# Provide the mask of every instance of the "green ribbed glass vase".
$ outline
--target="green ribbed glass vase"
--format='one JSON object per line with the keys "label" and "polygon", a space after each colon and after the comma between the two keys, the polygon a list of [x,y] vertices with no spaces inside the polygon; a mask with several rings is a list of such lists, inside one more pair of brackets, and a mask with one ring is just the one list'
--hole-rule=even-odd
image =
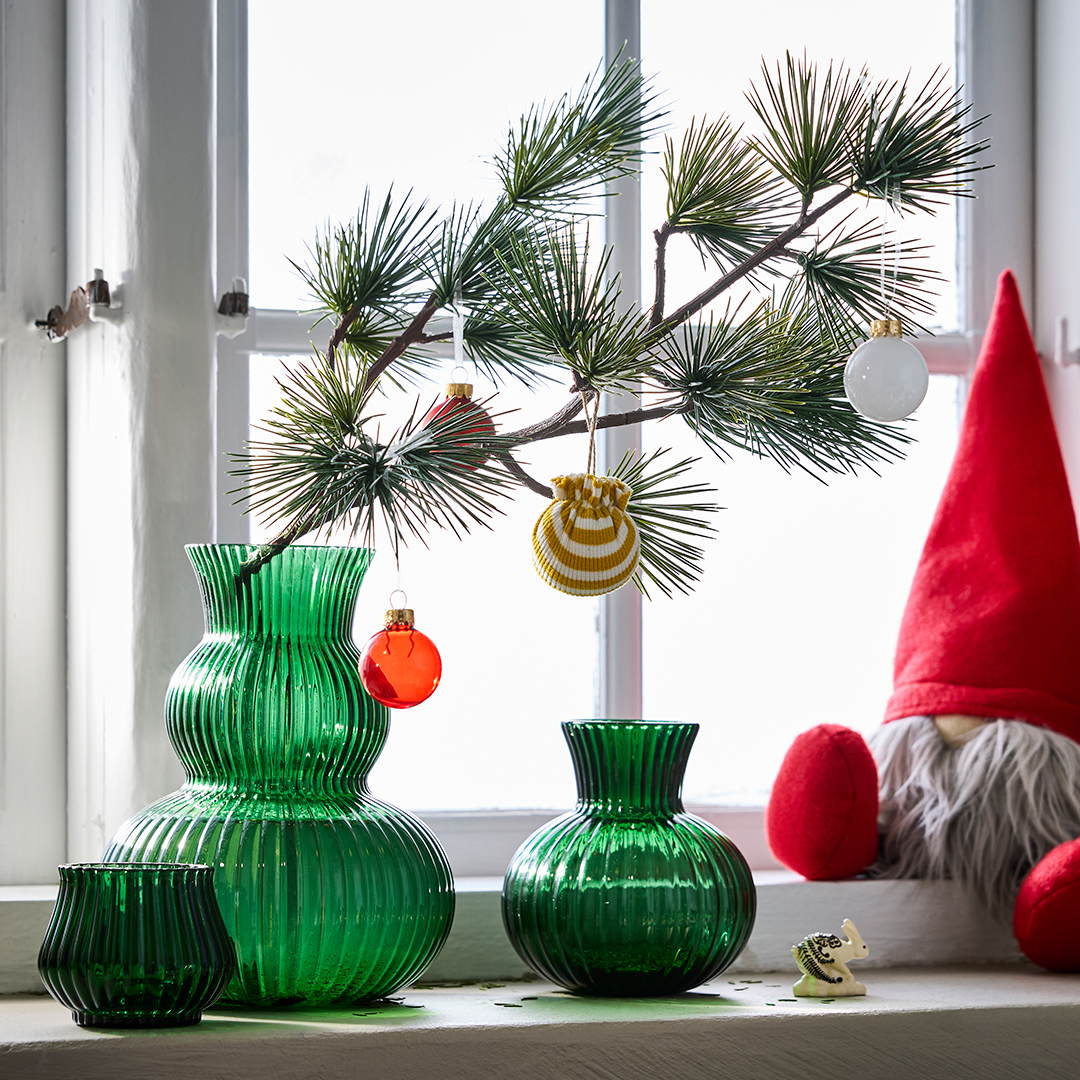
{"label": "green ribbed glass vase", "polygon": [[73,864],[59,867],[60,885],[57,903],[38,956],[38,969],[49,994],[71,1010],[77,1025],[90,1027],[168,1027],[193,1025],[220,996],[235,968],[234,951],[222,921],[213,889],[213,870],[206,866]]}
{"label": "green ribbed glass vase", "polygon": [[540,975],[578,993],[617,996],[654,996],[681,993],[714,978],[734,961],[748,940],[756,913],[756,894],[748,866],[733,843],[709,823],[682,810],[681,783],[698,724],[611,720],[564,722],[563,729],[573,759],[579,796],[575,810],[539,828],[514,855],[505,878],[502,899],[504,926],[519,955]]}
{"label": "green ribbed glass vase", "polygon": [[417,819],[369,795],[365,779],[388,737],[388,711],[363,692],[350,630],[354,603],[372,553],[355,547],[292,546],[243,581],[238,570],[255,548],[244,545],[189,546],[188,551],[202,590],[206,627],[204,638],[173,675],[165,702],[168,734],[189,778],[182,788],[127,820],[106,849],[104,862],[202,862],[214,866],[216,895],[227,928],[237,947],[238,971],[225,990],[224,1000],[257,1005],[359,1001],[382,997],[414,980],[437,954],[453,921],[454,895],[448,862],[434,837]]}

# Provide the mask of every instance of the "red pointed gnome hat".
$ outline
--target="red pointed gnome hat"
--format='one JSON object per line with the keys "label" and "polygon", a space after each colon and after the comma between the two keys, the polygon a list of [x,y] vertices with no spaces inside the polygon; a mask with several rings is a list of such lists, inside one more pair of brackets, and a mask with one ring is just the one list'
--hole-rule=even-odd
{"label": "red pointed gnome hat", "polygon": [[901,625],[894,667],[894,692],[887,706],[885,721],[916,715],[960,714],[1022,720],[1051,729],[1080,742],[1080,547],[1076,519],[1040,365],[1013,275],[1007,270],[1000,278],[993,311],[974,374],[956,455],[920,560]]}

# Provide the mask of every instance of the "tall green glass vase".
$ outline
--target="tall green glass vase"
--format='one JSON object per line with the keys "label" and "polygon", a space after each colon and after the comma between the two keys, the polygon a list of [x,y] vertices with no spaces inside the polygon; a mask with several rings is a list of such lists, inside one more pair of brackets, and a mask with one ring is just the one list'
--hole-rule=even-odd
{"label": "tall green glass vase", "polygon": [[542,826],[517,851],[506,874],[502,897],[503,921],[511,941],[522,958],[541,975],[578,993],[617,996],[675,995],[710,980],[733,962],[748,940],[756,913],[756,895],[749,867],[733,843],[710,823],[684,812],[681,801],[682,778],[698,724],[635,721],[597,720],[562,724],[573,760],[580,798],[574,811]]}
{"label": "tall green glass vase", "polygon": [[188,777],[182,788],[132,817],[118,831],[105,852],[105,862],[181,862],[213,865],[216,897],[237,950],[238,970],[225,991],[224,1000],[257,1005],[359,1001],[385,996],[416,978],[443,945],[453,917],[454,897],[449,866],[435,838],[418,820],[370,795],[365,779],[387,739],[388,711],[363,692],[351,633],[352,612],[372,552],[358,547],[291,546],[245,580],[238,571],[254,549],[247,545],[192,546],[187,549],[202,588],[206,635],[173,675],[166,699],[166,729]]}

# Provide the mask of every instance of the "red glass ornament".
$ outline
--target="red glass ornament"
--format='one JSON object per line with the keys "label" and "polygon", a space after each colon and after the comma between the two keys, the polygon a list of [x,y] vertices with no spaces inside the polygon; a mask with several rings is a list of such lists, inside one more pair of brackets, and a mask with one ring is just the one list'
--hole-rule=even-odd
{"label": "red glass ornament", "polygon": [[[432,406],[421,420],[421,427],[426,427],[435,419],[457,413],[464,410],[476,415],[474,419],[460,429],[460,434],[470,440],[495,435],[495,425],[485,410],[471,400],[473,385],[466,383],[448,383],[446,387],[446,399]],[[475,466],[462,464],[462,468],[473,470]]]}
{"label": "red glass ornament", "polygon": [[413,609],[393,609],[387,612],[385,628],[372,636],[362,651],[359,664],[361,680],[367,693],[377,701],[391,708],[403,709],[415,706],[426,700],[438,686],[441,677],[442,665],[439,652],[432,640],[414,627]]}

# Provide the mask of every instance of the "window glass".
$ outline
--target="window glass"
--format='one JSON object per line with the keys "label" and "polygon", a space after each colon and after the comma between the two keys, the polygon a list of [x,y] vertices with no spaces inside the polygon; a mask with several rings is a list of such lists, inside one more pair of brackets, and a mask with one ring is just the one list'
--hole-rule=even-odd
{"label": "window glass", "polygon": [[[793,735],[819,722],[835,722],[868,731],[879,725],[891,687],[893,647],[908,588],[956,444],[958,379],[933,376],[927,399],[907,428],[917,440],[903,462],[821,482],[740,453],[722,464],[677,420],[645,428],[645,446],[672,445],[681,456],[702,456],[699,474],[718,488],[718,536],[707,548],[704,578],[693,597],[645,602],[643,652],[644,712],[647,717],[700,720],[701,729],[685,780],[688,802],[762,804]],[[951,0],[912,0],[899,20],[894,9],[845,0],[771,0],[766,19],[760,6],[674,1],[642,4],[643,65],[669,93],[671,130],[676,140],[693,116],[728,114],[754,131],[758,123],[743,95],[751,80],[759,82],[762,57],[774,65],[786,49],[825,65],[831,60],[868,68],[872,80],[906,78],[919,87],[939,68],[950,73],[954,60],[954,12]],[[955,214],[950,204],[934,219],[922,215],[889,224],[906,240],[924,239],[935,245],[931,265],[944,279],[932,323],[947,331],[956,328]],[[651,230],[664,220],[664,193],[657,168],[646,168],[643,177],[643,290],[648,294],[652,279]],[[706,280],[688,244],[675,253],[668,280],[669,309],[700,290]],[[877,205],[860,211],[874,221]]]}
{"label": "window glass", "polygon": [[[449,5],[427,1],[398,5],[355,4],[347,0],[311,0],[300,9],[277,0],[258,0],[250,6],[251,297],[255,306],[294,308],[309,304],[285,254],[301,262],[316,228],[354,216],[366,183],[375,194],[412,188],[436,204],[491,198],[495,193],[487,160],[501,145],[509,124],[532,104],[577,88],[603,56],[603,5],[554,0],[541,7],[475,0]],[[402,556],[400,580],[421,628],[441,648],[444,681],[428,703],[392,714],[391,737],[370,779],[376,794],[412,808],[564,806],[573,799],[573,777],[557,722],[594,713],[595,602],[557,594],[540,580],[531,566],[531,528],[545,503],[527,492],[505,505],[506,515],[460,542],[449,534],[429,536],[429,548],[415,542]],[[359,644],[379,628],[399,577],[387,544],[377,541],[378,552],[361,592],[354,631]],[[539,479],[582,468],[586,449],[581,439],[565,439],[532,446],[520,459]],[[534,394],[510,388],[490,408],[518,411],[504,421],[515,427],[541,419],[565,405],[566,389],[558,386]],[[251,415],[257,422],[274,402],[282,361],[258,355],[251,360]],[[384,429],[405,418],[416,397],[394,393]],[[450,362],[419,394],[426,408],[449,378]],[[346,64],[334,51],[335,40],[357,41]],[[264,539],[272,526],[254,523],[253,538]],[[496,388],[475,379],[478,400]],[[308,78],[295,78],[297,57],[303,57]]]}
{"label": "window glass", "polygon": [[[825,485],[746,457],[722,464],[710,459],[699,476],[717,485],[722,511],[701,588],[694,597],[645,603],[645,715],[701,720],[702,730],[686,782],[692,800],[760,802],[793,733],[823,719],[872,728],[888,694],[893,640],[908,583],[951,453],[956,428],[955,379],[937,377],[912,429],[920,438],[906,462]],[[603,4],[561,0],[537,7],[482,0],[375,7],[338,0],[312,0],[299,11],[278,0],[258,0],[250,6],[251,296],[256,307],[304,307],[308,301],[285,256],[301,261],[317,227],[353,216],[366,183],[375,194],[412,188],[439,204],[493,196],[488,159],[512,121],[532,102],[577,87],[603,56]],[[400,578],[420,627],[440,645],[445,681],[428,703],[393,715],[392,736],[371,778],[375,793],[416,809],[561,806],[573,800],[572,772],[557,723],[594,712],[595,603],[550,591],[531,570],[530,532],[544,502],[523,492],[490,532],[480,529],[463,542],[442,534],[403,553]],[[692,115],[749,117],[742,95],[764,56],[781,57],[785,48],[869,64],[874,76],[920,75],[953,62],[952,4],[945,0],[919,0],[903,19],[875,15],[853,2],[771,3],[767,20],[747,6],[647,0],[642,6],[643,63],[671,108],[671,132],[677,139]],[[361,645],[379,626],[399,574],[383,542],[357,605],[356,638]],[[522,461],[540,479],[583,466],[583,439],[530,446]],[[663,220],[663,196],[653,155],[643,178],[643,283],[647,294],[652,282],[651,230]],[[564,388],[533,394],[507,388],[492,409],[519,408],[513,427],[544,417],[566,402]],[[252,416],[257,422],[273,403],[282,361],[252,357]],[[673,253],[668,297],[691,296],[704,282],[699,261]],[[937,266],[951,280],[953,216],[948,212],[918,233],[938,245]],[[703,452],[676,420],[646,430],[646,445],[673,445],[680,454]],[[956,320],[953,290],[944,288],[936,319],[946,327]],[[334,58],[333,41],[363,42],[348,65]],[[398,394],[390,405],[389,426],[414,404]],[[450,366],[419,392],[426,406],[449,373]],[[296,70],[296,57],[304,57],[308,78],[282,77]],[[252,529],[257,540],[273,531],[268,522]],[[495,389],[477,379],[478,398]]]}

